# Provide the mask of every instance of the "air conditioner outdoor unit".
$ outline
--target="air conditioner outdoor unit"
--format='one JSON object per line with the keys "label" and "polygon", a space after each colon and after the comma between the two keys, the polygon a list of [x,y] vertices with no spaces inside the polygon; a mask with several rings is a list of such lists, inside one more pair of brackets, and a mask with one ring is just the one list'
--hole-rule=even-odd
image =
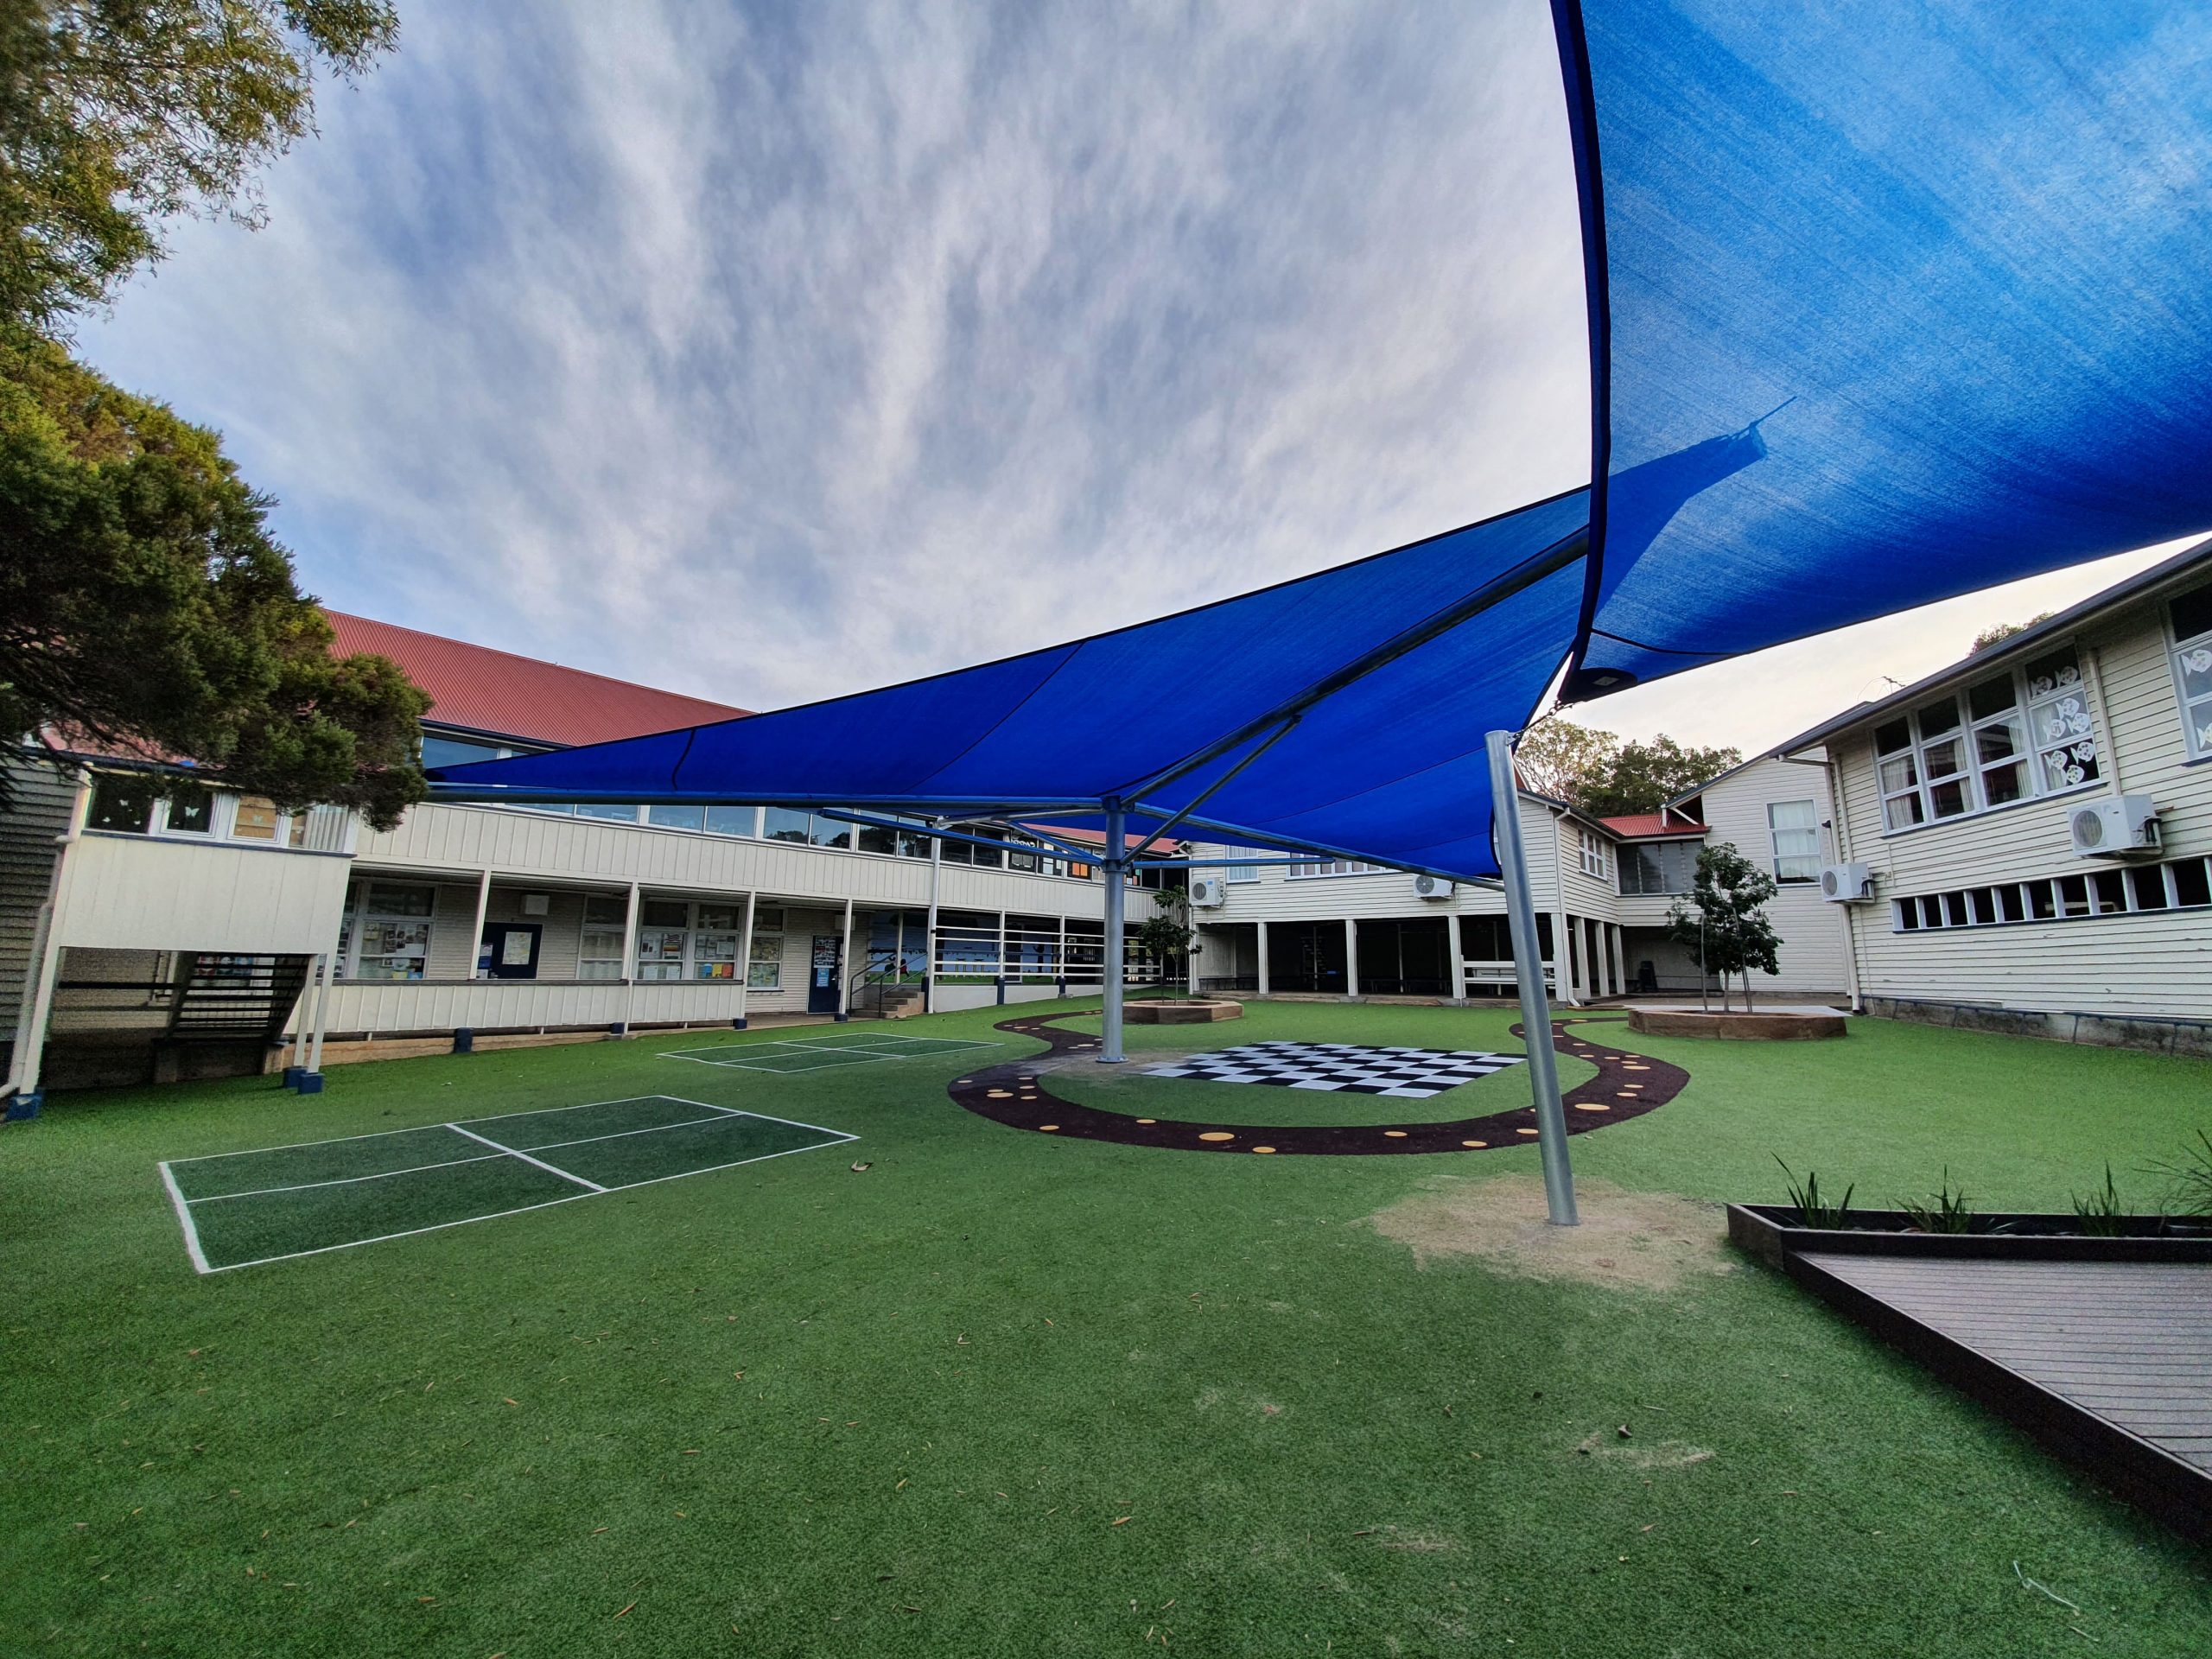
{"label": "air conditioner outdoor unit", "polygon": [[1456,893],[1456,884],[1449,880],[1429,874],[1416,874],[1413,885],[1415,896],[1426,899],[1443,899],[1451,898]]}
{"label": "air conditioner outdoor unit", "polygon": [[2069,815],[2073,850],[2080,857],[2119,857],[2159,851],[2161,843],[2157,806],[2148,796],[2128,795],[2077,806]]}
{"label": "air conditioner outdoor unit", "polygon": [[1848,903],[1869,900],[1874,897],[1874,882],[1872,872],[1867,864],[1853,862],[1824,867],[1821,874],[1820,885],[1824,899],[1834,902]]}
{"label": "air conditioner outdoor unit", "polygon": [[1194,908],[1213,908],[1221,906],[1225,901],[1224,880],[1218,876],[1192,877],[1188,885],[1188,902]]}

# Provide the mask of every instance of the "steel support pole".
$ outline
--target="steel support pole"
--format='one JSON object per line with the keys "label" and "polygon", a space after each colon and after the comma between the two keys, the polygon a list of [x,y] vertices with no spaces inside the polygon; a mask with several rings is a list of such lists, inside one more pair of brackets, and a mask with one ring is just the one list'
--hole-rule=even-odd
{"label": "steel support pole", "polygon": [[1531,1080],[1549,1221],[1560,1226],[1578,1224],[1557,1069],[1534,909],[1529,891],[1527,866],[1510,732],[1494,731],[1487,734],[1497,852],[1501,869],[1522,1013],[1527,1061]]}
{"label": "steel support pole", "polygon": [[1105,816],[1105,857],[1102,863],[1105,883],[1103,931],[1103,987],[1104,1002],[1100,1064],[1123,1063],[1123,1014],[1125,962],[1124,920],[1126,855],[1126,814],[1119,805],[1109,806]]}

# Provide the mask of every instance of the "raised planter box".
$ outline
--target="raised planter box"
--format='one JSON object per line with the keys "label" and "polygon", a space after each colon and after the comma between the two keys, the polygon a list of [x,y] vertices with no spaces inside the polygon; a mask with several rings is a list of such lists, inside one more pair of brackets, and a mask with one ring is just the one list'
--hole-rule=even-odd
{"label": "raised planter box", "polygon": [[1852,1211],[1866,1230],[1797,1227],[1792,1206],[1730,1205],[1729,1235],[1737,1244],[2146,1510],[2193,1539],[2212,1540],[2212,1465],[2202,1453],[2212,1420],[2212,1337],[2204,1313],[2212,1303],[2212,1227],[2202,1222],[2126,1217],[2147,1236],[2069,1235],[2074,1215],[2021,1214],[1976,1217],[1978,1225],[2011,1230],[1955,1235],[1915,1232],[1899,1211]]}
{"label": "raised planter box", "polygon": [[1243,1006],[1235,1001],[1147,999],[1128,1002],[1124,1008],[1125,1021],[1131,1024],[1173,1025],[1205,1023],[1243,1018]]}
{"label": "raised planter box", "polygon": [[1847,1017],[1838,1014],[1784,1011],[1737,1013],[1711,1013],[1630,1007],[1628,1022],[1631,1031],[1653,1035],[1746,1040],[1814,1040],[1843,1037],[1847,1034]]}
{"label": "raised planter box", "polygon": [[1864,1225],[1847,1230],[1813,1229],[1793,1224],[1794,1206],[1732,1204],[1727,1206],[1729,1237],[1741,1249],[1771,1266],[1782,1268],[1788,1252],[1806,1251],[1875,1255],[2023,1261],[2212,1262],[2212,1226],[2152,1217],[2126,1217],[2131,1236],[2089,1236],[2069,1230],[2079,1224],[2075,1216],[2050,1213],[2004,1213],[1975,1217],[1978,1231],[1964,1234],[1932,1234],[1915,1230],[1910,1217],[1895,1211],[1853,1210],[1850,1214]]}

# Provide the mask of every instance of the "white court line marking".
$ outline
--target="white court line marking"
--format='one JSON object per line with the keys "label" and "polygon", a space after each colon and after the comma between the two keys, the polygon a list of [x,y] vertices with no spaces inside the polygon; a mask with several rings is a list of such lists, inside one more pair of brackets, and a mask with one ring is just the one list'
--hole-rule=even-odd
{"label": "white court line marking", "polygon": [[[833,1065],[840,1065],[945,1055],[957,1052],[1006,1046],[999,1043],[959,1043],[955,1048],[897,1051],[841,1046],[826,1044],[765,1042],[739,1045],[726,1045],[694,1050],[664,1051],[659,1057],[728,1068],[756,1070],[798,1076],[772,1065],[756,1065],[742,1059],[715,1059],[703,1057],[720,1053],[745,1052],[778,1048],[806,1052],[852,1055],[859,1058],[836,1061]],[[765,1058],[787,1058],[791,1056],[769,1054]],[[799,1069],[803,1071],[834,1068],[828,1066]]]}
{"label": "white court line marking", "polygon": [[182,1230],[189,1257],[197,1273],[204,1275],[213,1271],[205,1257],[189,1209],[175,1181],[168,1162],[162,1160],[157,1166]]}
{"label": "white court line marking", "polygon": [[457,1124],[448,1122],[445,1127],[542,1170],[588,1188],[594,1193],[604,1193],[607,1188],[535,1158],[527,1154],[461,1128]]}
{"label": "white court line marking", "polygon": [[[309,1142],[294,1143],[166,1160],[172,1164],[183,1164],[306,1148],[361,1140],[424,1133],[439,1128],[453,1126],[433,1122],[412,1128],[327,1138]],[[565,1107],[535,1109],[531,1111],[504,1114],[480,1119],[463,1120],[468,1122],[495,1122],[515,1117],[538,1115],[542,1112],[582,1110],[591,1107],[629,1103],[639,1101],[682,1098],[660,1095],[651,1095],[582,1103]],[[688,1104],[705,1104],[698,1102],[681,1101]]]}
{"label": "white court line marking", "polygon": [[[588,1201],[591,1197],[709,1173],[836,1145],[856,1141],[860,1137],[845,1132],[824,1129],[818,1131],[835,1138],[812,1146],[800,1147],[679,1173],[566,1197],[481,1216],[475,1216],[372,1237],[212,1268],[200,1267],[201,1273],[220,1273],[341,1250],[512,1216],[575,1202]],[[813,1129],[816,1126],[794,1123],[791,1120],[771,1119],[767,1120]],[[188,1243],[196,1249],[196,1236],[188,1224]],[[736,1113],[746,1117],[765,1115]]]}
{"label": "white court line marking", "polygon": [[495,1160],[501,1154],[489,1153],[472,1157],[352,1177],[238,1192],[208,1194],[186,1200],[187,1204],[213,1203],[232,1199],[308,1190],[394,1178],[478,1162]]}
{"label": "white court line marking", "polygon": [[[204,1195],[184,1200],[188,1204],[219,1202],[232,1198],[245,1198],[364,1182],[428,1172],[481,1161],[491,1161],[504,1154],[523,1155],[518,1150],[502,1147],[501,1151],[473,1157],[324,1181],[297,1184],[240,1192]],[[537,1152],[639,1135],[658,1133],[671,1129],[716,1122],[723,1117],[753,1116],[702,1103],[685,1101],[673,1096],[648,1096],[639,1099],[665,1099],[671,1103],[699,1106],[719,1116],[715,1117],[694,1118],[671,1124],[652,1125],[641,1128],[537,1146],[528,1150]],[[499,1121],[496,1119],[468,1120],[480,1122]],[[483,1137],[470,1135],[469,1138],[482,1141]],[[513,1116],[531,1116],[535,1114],[518,1114]],[[556,1108],[548,1111],[571,1109]]]}

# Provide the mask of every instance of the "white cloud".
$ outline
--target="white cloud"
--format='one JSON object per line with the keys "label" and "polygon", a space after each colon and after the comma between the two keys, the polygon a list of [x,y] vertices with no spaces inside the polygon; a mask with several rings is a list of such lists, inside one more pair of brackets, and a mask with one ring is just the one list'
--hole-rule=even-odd
{"label": "white cloud", "polygon": [[86,344],[108,371],[223,429],[250,477],[283,499],[276,520],[312,588],[339,606],[759,707],[903,677],[1106,626],[1344,560],[1573,485],[1585,469],[1586,405],[1573,208],[1548,17],[1540,0],[1496,9],[1073,9],[601,7],[579,3],[524,31],[499,10],[409,9],[399,55],[321,108],[322,134],[275,169],[266,232],[195,226]]}

